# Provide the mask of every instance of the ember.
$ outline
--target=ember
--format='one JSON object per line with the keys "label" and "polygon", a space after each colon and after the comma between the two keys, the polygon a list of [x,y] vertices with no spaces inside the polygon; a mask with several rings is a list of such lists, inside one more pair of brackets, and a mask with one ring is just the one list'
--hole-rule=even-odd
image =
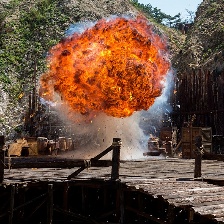
{"label": "ember", "polygon": [[171,66],[166,55],[166,45],[157,34],[153,33],[152,28],[145,19],[141,18],[134,19],[120,18],[116,18],[109,21],[101,20],[92,27],[80,34],[75,33],[62,41],[52,48],[49,54],[49,71],[41,77],[41,96],[47,100],[54,101],[53,97],[55,92],[59,94],[64,102],[66,102],[72,110],[85,115],[91,115],[103,112],[110,116],[117,117],[126,117],[132,115],[134,111],[147,110],[154,102],[155,98],[161,95],[165,76]]}

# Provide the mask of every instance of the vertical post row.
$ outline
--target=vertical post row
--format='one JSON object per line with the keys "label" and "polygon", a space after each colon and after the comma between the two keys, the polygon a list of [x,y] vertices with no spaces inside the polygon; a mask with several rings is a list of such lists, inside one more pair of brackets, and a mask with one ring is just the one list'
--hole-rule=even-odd
{"label": "vertical post row", "polygon": [[5,141],[4,136],[0,136],[0,183],[2,183],[4,179],[4,163],[5,161],[4,162],[5,153],[3,149],[3,147],[5,143]]}
{"label": "vertical post row", "polygon": [[113,148],[112,157],[112,165],[111,180],[115,180],[119,179],[119,175],[120,161],[120,153],[121,143],[121,139],[119,138],[113,138],[113,142],[112,144]]}

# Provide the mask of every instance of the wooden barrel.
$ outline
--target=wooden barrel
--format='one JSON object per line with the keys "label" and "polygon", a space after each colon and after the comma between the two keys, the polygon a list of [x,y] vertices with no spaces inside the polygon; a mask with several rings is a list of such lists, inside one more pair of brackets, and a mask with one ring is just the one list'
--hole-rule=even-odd
{"label": "wooden barrel", "polygon": [[67,149],[70,151],[71,150],[73,150],[73,142],[72,138],[66,138]]}
{"label": "wooden barrel", "polygon": [[22,156],[27,157],[29,156],[29,146],[23,146],[21,152],[21,156],[24,157]]}
{"label": "wooden barrel", "polygon": [[59,137],[59,150],[62,151],[66,151],[67,149],[66,138],[64,137]]}
{"label": "wooden barrel", "polygon": [[47,146],[48,139],[45,137],[38,137],[37,140],[37,150],[38,154],[44,154],[46,150]]}

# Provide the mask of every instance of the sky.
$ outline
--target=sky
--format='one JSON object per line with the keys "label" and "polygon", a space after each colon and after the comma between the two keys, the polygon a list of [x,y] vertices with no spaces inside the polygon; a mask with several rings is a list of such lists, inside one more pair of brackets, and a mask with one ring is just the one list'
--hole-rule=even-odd
{"label": "sky", "polygon": [[138,0],[138,2],[146,5],[149,4],[151,4],[153,8],[158,7],[156,8],[161,9],[161,11],[169,15],[173,16],[179,13],[181,13],[181,18],[186,19],[189,14],[187,13],[186,9],[190,11],[196,12],[196,10],[198,6],[204,0]]}

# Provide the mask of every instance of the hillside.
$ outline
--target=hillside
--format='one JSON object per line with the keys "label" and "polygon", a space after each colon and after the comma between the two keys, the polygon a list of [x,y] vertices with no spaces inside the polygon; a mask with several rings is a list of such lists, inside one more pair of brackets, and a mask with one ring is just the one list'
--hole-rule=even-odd
{"label": "hillside", "polygon": [[200,68],[207,69],[212,71],[218,66],[221,71],[224,67],[223,59],[224,51],[224,17],[223,13],[224,5],[224,0],[204,0],[197,10],[196,17],[194,24],[187,35],[185,43],[182,48],[179,54],[173,59],[175,67],[180,71],[195,69]]}

